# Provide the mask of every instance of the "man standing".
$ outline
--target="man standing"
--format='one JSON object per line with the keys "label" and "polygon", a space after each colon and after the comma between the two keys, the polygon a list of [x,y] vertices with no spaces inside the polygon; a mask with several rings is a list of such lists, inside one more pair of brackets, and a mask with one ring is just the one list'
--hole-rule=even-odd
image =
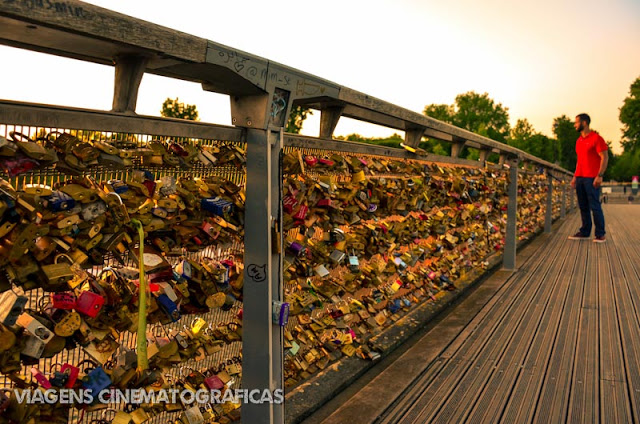
{"label": "man standing", "polygon": [[599,198],[599,190],[602,183],[602,179],[608,163],[608,146],[600,135],[590,129],[590,117],[586,114],[581,114],[575,117],[574,127],[581,134],[576,143],[577,163],[575,173],[571,184],[576,190],[582,222],[582,226],[578,232],[568,238],[574,240],[582,240],[590,238],[592,226],[591,214],[593,214],[593,221],[595,225],[595,237],[592,242],[605,243],[605,221]]}

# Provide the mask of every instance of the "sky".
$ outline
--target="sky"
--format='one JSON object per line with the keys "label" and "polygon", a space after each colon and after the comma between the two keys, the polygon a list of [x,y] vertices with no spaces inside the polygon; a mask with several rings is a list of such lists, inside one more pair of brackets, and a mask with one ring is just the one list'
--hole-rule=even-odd
{"label": "sky", "polygon": [[[583,111],[591,115],[592,127],[613,143],[613,152],[620,152],[621,124],[618,119],[619,110],[632,82],[640,76],[640,0],[420,0],[327,0],[320,2],[243,0],[225,1],[201,0],[90,0],[93,4],[237,48],[282,63],[418,112],[431,103],[452,104],[458,94],[470,91],[485,93],[508,109],[512,126],[518,119],[525,118],[540,132],[551,136],[552,119],[564,114],[572,118]],[[49,55],[0,46],[0,98],[107,110],[111,108],[113,88],[113,68]],[[197,106],[202,121],[230,125],[229,97],[203,91],[200,85],[146,74],[141,82],[137,114],[158,115],[163,101],[169,96]],[[355,132],[365,136],[386,136],[398,131],[341,118],[334,135],[345,135]],[[319,111],[305,121],[302,134],[317,135],[319,130]]]}

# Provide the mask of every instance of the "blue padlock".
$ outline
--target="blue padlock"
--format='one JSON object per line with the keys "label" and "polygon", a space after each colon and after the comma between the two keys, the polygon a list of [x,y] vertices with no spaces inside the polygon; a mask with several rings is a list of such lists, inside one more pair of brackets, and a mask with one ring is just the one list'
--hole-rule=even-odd
{"label": "blue padlock", "polygon": [[106,183],[109,184],[116,194],[120,195],[127,192],[129,189],[128,185],[123,181],[121,180],[110,180]]}
{"label": "blue padlock", "polygon": [[177,305],[165,294],[160,294],[156,299],[158,305],[161,310],[174,322],[178,321],[181,316]]}
{"label": "blue padlock", "polygon": [[82,384],[85,389],[95,398],[97,398],[98,394],[103,390],[109,387],[112,383],[110,377],[106,373],[101,367],[97,367],[88,373],[83,379]]}
{"label": "blue padlock", "polygon": [[223,216],[232,213],[233,209],[233,203],[219,198],[218,196],[214,198],[205,198],[201,199],[201,209],[219,216]]}
{"label": "blue padlock", "polygon": [[65,193],[58,191],[54,191],[51,195],[43,198],[44,202],[43,203],[46,208],[52,211],[56,212],[65,211],[74,208],[77,202],[69,195]]}

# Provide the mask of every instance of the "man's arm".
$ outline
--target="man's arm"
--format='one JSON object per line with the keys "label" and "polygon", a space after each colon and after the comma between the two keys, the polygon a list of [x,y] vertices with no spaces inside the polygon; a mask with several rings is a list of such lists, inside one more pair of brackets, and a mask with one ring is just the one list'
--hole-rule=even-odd
{"label": "man's arm", "polygon": [[605,171],[606,171],[608,163],[608,150],[606,150],[597,153],[600,155],[601,159],[600,169],[598,173],[598,176],[595,178],[593,183],[594,187],[598,187],[601,185],[603,176]]}

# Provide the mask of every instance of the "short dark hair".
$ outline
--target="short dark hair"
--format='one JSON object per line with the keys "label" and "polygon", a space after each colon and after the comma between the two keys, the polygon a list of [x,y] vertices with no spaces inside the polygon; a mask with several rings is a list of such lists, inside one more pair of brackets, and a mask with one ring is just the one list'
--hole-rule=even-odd
{"label": "short dark hair", "polygon": [[591,120],[589,115],[585,113],[582,113],[576,116],[576,117],[580,119],[580,121],[585,122],[588,124],[586,125],[590,125]]}

